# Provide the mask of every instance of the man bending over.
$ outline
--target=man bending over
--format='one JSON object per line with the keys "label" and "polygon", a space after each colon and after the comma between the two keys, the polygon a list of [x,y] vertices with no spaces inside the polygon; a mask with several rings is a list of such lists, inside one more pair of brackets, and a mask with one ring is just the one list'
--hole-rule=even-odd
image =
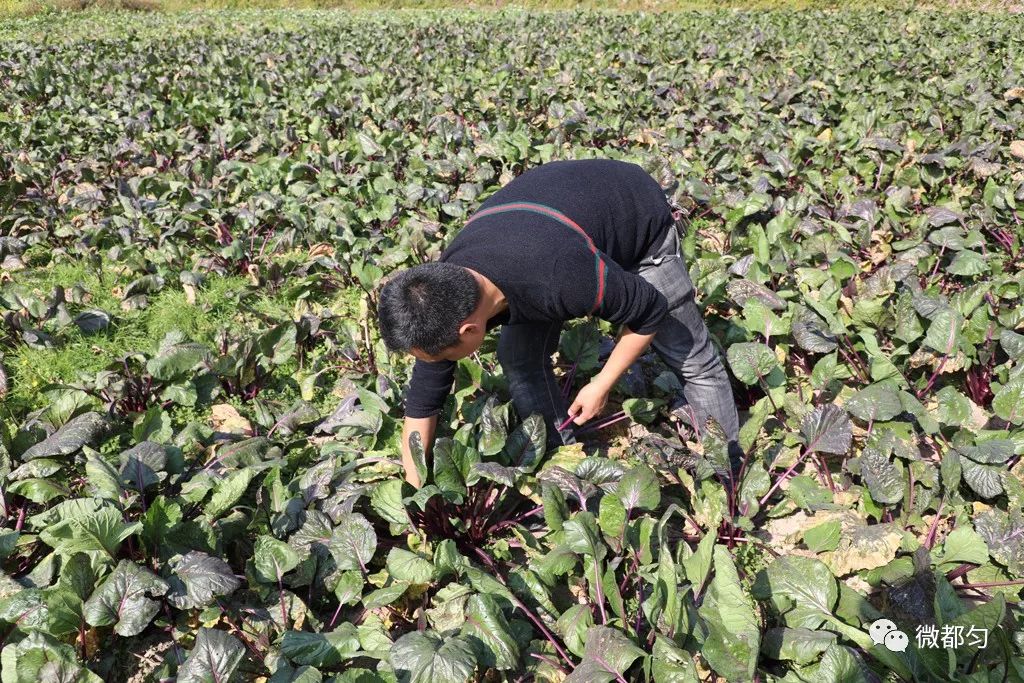
{"label": "man bending over", "polygon": [[[378,309],[381,334],[390,350],[411,353],[416,359],[407,395],[401,451],[408,482],[421,486],[411,455],[409,436],[418,431],[428,453],[433,443],[438,415],[453,384],[456,361],[477,351],[489,329],[501,326],[497,352],[520,419],[539,412],[545,419],[549,448],[574,442],[572,425],[558,429],[571,415],[578,426],[600,414],[615,383],[650,344],[682,383],[684,397],[702,426],[708,415],[725,429],[734,461],[738,453],[738,416],[728,376],[694,300],[694,288],[679,249],[678,233],[670,207],[658,183],[639,166],[615,160],[593,159],[549,162],[522,174],[486,200],[436,261],[398,272],[381,290]],[[566,407],[550,363],[565,321],[592,315],[621,326],[621,335],[603,367]]]}

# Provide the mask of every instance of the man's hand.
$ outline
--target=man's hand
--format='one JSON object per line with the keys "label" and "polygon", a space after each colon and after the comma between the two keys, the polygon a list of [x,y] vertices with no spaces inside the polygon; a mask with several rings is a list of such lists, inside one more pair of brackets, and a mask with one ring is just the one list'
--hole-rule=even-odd
{"label": "man's hand", "polygon": [[576,425],[581,425],[599,414],[605,406],[611,389],[632,363],[637,360],[654,338],[654,333],[646,334],[638,334],[624,327],[623,332],[603,368],[588,385],[580,391],[568,412]]}
{"label": "man's hand", "polygon": [[611,388],[598,381],[592,381],[580,390],[568,411],[569,415],[574,417],[573,422],[577,425],[581,425],[601,413],[607,402]]}

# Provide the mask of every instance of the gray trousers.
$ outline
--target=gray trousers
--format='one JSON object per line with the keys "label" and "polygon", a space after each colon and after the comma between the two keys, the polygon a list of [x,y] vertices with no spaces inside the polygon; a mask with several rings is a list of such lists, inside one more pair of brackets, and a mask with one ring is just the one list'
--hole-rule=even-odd
{"label": "gray trousers", "polygon": [[[723,427],[730,442],[730,453],[735,464],[743,455],[737,443],[739,426],[738,415],[727,371],[710,338],[710,334],[694,298],[694,288],[679,247],[678,231],[675,227],[669,230],[665,240],[651,251],[632,271],[655,287],[668,301],[669,312],[657,330],[651,346],[680,381],[684,399],[693,410],[700,429],[709,415]],[[552,368],[551,357],[557,349],[562,322],[504,325],[498,344],[498,359],[508,380],[515,407],[521,418],[534,413],[542,414],[546,422],[549,448],[575,442],[572,424],[560,433],[557,428],[567,417],[568,403],[563,399]]]}

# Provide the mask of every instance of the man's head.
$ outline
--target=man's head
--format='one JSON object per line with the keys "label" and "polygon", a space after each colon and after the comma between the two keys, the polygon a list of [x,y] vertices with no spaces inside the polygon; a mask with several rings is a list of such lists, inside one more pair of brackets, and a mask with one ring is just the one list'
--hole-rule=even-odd
{"label": "man's head", "polygon": [[467,357],[479,348],[486,332],[486,321],[478,310],[481,298],[480,286],[473,274],[465,268],[441,262],[433,262],[416,266],[399,273],[384,285],[379,296],[378,312],[381,334],[388,349],[411,353],[418,358],[429,361],[452,360]]}

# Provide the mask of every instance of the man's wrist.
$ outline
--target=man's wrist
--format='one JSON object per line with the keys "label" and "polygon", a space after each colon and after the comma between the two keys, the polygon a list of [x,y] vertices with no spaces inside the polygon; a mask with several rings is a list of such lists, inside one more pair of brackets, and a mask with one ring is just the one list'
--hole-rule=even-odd
{"label": "man's wrist", "polygon": [[618,377],[611,377],[602,372],[600,372],[592,378],[591,383],[607,392],[611,391],[618,379]]}

